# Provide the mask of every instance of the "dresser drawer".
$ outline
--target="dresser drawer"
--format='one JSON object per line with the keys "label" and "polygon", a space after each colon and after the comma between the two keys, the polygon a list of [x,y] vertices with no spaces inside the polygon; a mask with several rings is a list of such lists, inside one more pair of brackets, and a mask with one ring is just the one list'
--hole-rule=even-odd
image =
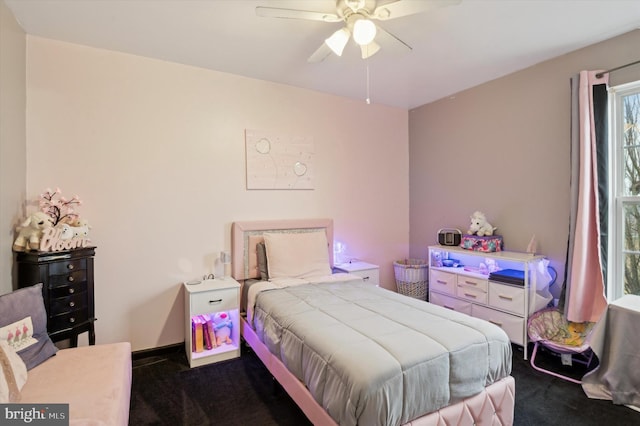
{"label": "dresser drawer", "polygon": [[238,294],[239,294],[238,289],[233,288],[229,289],[207,291],[195,293],[191,295],[191,315],[197,315],[216,312],[233,309],[237,309],[239,305]]}
{"label": "dresser drawer", "polygon": [[458,299],[435,292],[429,292],[429,302],[442,307],[459,312],[469,315],[471,315],[472,308],[472,304],[463,300]]}
{"label": "dresser drawer", "polygon": [[520,315],[524,315],[524,305],[525,293],[524,288],[506,285],[494,282],[489,282],[489,305],[493,307]]}
{"label": "dresser drawer", "polygon": [[55,299],[82,293],[87,291],[87,282],[74,282],[72,283],[67,283],[64,285],[59,285],[55,287],[49,289],[50,298]]}
{"label": "dresser drawer", "polygon": [[49,334],[50,333],[71,328],[79,324],[88,320],[88,313],[87,309],[81,309],[79,310],[71,311],[64,314],[57,315],[49,318],[48,325]]}
{"label": "dresser drawer", "polygon": [[524,325],[524,318],[513,315],[503,312],[496,311],[489,308],[477,305],[472,305],[472,316],[488,321],[502,328],[506,333],[512,342],[522,346],[525,346]]}
{"label": "dresser drawer", "polygon": [[485,304],[487,303],[487,280],[479,278],[462,275],[457,275],[457,286],[456,295],[470,301]]}
{"label": "dresser drawer", "polygon": [[81,259],[76,259],[51,263],[49,266],[49,275],[61,275],[72,272],[78,270],[82,270],[87,269],[87,261],[85,257]]}
{"label": "dresser drawer", "polygon": [[456,286],[457,282],[456,277],[458,275],[438,270],[431,270],[430,274],[430,278],[429,285],[433,290],[450,294],[455,296],[456,290]]}
{"label": "dresser drawer", "polygon": [[88,303],[87,292],[83,291],[66,297],[57,298],[50,300],[50,316],[53,316],[67,312],[80,309],[86,309]]}
{"label": "dresser drawer", "polygon": [[51,289],[58,286],[64,286],[76,282],[83,282],[87,280],[87,270],[78,270],[62,275],[52,275],[49,277],[49,281],[48,285]]}

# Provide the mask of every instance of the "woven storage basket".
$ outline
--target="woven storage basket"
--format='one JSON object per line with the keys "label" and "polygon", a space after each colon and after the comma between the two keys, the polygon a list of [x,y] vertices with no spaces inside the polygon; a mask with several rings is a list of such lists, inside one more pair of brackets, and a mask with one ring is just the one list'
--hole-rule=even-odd
{"label": "woven storage basket", "polygon": [[394,262],[394,269],[396,282],[398,293],[422,300],[426,300],[427,292],[427,275],[428,265],[426,261],[421,259],[407,259]]}

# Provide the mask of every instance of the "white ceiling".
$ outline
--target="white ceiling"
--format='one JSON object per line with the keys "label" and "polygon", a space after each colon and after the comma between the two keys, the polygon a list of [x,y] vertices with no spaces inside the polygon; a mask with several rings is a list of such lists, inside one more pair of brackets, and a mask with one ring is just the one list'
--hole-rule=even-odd
{"label": "white ceiling", "polygon": [[[341,58],[332,55],[321,63],[308,63],[307,59],[329,35],[343,25],[335,23],[256,17],[255,6],[264,6],[335,12],[335,0],[4,0],[22,27],[28,34],[186,64],[319,91],[362,100],[366,98],[366,65],[352,41]],[[459,5],[377,23],[414,48],[409,54],[396,54],[385,48],[369,59],[371,102],[410,109],[549,59],[640,27],[640,0],[463,0]],[[402,0],[412,2],[429,0]]]}

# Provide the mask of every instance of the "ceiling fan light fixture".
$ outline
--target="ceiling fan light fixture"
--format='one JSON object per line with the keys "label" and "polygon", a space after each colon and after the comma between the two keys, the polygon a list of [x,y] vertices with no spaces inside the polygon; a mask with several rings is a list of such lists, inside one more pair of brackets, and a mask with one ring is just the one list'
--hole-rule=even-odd
{"label": "ceiling fan light fixture", "polygon": [[377,53],[380,49],[380,47],[377,43],[373,42],[372,42],[367,45],[362,45],[360,46],[362,59],[366,59],[372,56]]}
{"label": "ceiling fan light fixture", "polygon": [[347,28],[343,28],[333,33],[330,37],[325,40],[325,43],[336,55],[341,56],[346,45],[350,37],[350,33]]}
{"label": "ceiling fan light fixture", "polygon": [[367,19],[359,19],[354,23],[353,32],[354,41],[358,44],[362,46],[370,44],[374,39],[376,35],[377,30],[375,24],[371,20]]}

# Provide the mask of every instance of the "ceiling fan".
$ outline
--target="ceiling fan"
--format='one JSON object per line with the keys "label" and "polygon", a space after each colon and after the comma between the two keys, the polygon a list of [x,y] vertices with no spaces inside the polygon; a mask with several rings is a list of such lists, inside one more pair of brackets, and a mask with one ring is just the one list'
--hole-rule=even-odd
{"label": "ceiling fan", "polygon": [[378,52],[381,48],[377,41],[398,51],[412,51],[409,45],[373,22],[374,20],[383,21],[425,12],[441,7],[459,4],[463,0],[336,0],[336,13],[328,13],[316,11],[258,6],[256,10],[257,16],[266,17],[311,20],[333,23],[338,22],[344,22],[345,26],[336,31],[322,43],[320,47],[308,58],[308,62],[321,62],[332,52],[340,57],[351,36],[360,47],[362,59],[369,58]]}

